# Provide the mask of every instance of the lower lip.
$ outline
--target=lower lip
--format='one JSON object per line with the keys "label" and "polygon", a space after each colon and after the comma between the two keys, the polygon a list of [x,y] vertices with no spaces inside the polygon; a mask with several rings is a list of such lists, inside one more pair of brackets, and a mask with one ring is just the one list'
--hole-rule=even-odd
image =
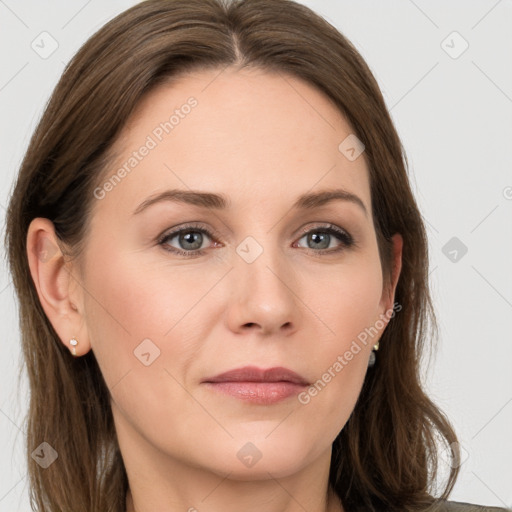
{"label": "lower lip", "polygon": [[209,382],[205,383],[211,388],[239,399],[253,403],[266,405],[276,403],[290,397],[298,394],[306,388],[306,386],[289,382],[232,382]]}

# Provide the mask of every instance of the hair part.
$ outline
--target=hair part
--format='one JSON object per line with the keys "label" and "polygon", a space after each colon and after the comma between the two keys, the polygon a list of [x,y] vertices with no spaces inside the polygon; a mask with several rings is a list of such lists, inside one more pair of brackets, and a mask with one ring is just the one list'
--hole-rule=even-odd
{"label": "hair part", "polygon": [[[128,482],[117,440],[110,405],[110,393],[92,351],[76,360],[66,350],[41,307],[28,265],[26,241],[29,224],[36,216],[51,219],[64,252],[71,258],[78,259],[85,249],[95,202],[93,191],[112,170],[115,141],[142,98],[155,88],[193,70],[253,67],[302,79],[324,93],[341,112],[365,147],[364,157],[369,170],[372,210],[385,286],[392,282],[392,235],[399,232],[403,238],[402,269],[394,297],[402,309],[389,323],[381,338],[378,362],[367,374],[353,413],[333,444],[329,481],[348,511],[423,511],[433,502],[434,484],[438,469],[438,447],[441,442],[452,447],[453,459],[458,459],[457,438],[447,418],[426,395],[421,386],[420,365],[425,348],[430,348],[438,329],[428,287],[428,244],[424,225],[409,184],[406,157],[375,78],[355,47],[333,26],[306,7],[289,0],[146,0],[118,15],[101,28],[82,47],[67,66],[30,141],[8,207],[6,239],[10,267],[19,302],[22,352],[29,380],[30,400],[27,418],[27,457],[31,498],[38,511],[124,512]],[[43,470],[29,455],[44,440],[60,454],[56,463]],[[452,465],[440,498],[448,497],[458,475],[458,466]]]}

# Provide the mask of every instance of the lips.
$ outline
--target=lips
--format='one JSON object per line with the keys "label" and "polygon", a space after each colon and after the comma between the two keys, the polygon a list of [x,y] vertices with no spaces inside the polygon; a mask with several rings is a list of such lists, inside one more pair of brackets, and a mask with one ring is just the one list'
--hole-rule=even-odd
{"label": "lips", "polygon": [[293,371],[283,367],[276,367],[268,369],[261,369],[254,366],[247,366],[242,368],[234,369],[212,377],[204,379],[203,382],[208,383],[237,382],[253,382],[258,383],[287,382],[299,385],[306,386],[310,384],[305,378]]}
{"label": "lips", "polygon": [[202,383],[213,392],[227,395],[250,404],[268,406],[282,402],[297,395],[309,385],[307,380],[295,372],[282,367],[278,367],[267,369],[262,369],[252,366],[232,370],[203,380]]}

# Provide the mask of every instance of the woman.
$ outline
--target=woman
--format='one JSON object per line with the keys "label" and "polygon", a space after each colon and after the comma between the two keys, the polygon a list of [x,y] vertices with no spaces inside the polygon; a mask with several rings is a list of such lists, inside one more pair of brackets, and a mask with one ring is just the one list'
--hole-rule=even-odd
{"label": "woman", "polygon": [[458,464],[452,464],[443,489],[436,496],[432,488],[438,470],[437,443],[451,447],[454,462],[459,458],[456,435],[444,414],[431,402],[420,385],[419,364],[423,346],[431,340],[427,327],[435,319],[428,287],[427,237],[407,176],[402,148],[374,77],[357,51],[337,30],[307,8],[288,0],[147,0],[111,20],[79,50],[59,82],[28,148],[8,209],[7,239],[11,269],[19,298],[23,349],[32,390],[28,422],[28,458],[32,500],[37,511],[112,511],[362,511],[485,510],[446,500],[458,476]]}

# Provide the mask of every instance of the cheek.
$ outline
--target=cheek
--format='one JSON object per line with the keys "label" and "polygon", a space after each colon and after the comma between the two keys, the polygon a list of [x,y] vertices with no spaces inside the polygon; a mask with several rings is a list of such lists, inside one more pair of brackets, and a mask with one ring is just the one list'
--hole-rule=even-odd
{"label": "cheek", "polygon": [[124,339],[128,333],[132,342],[147,337],[163,338],[186,313],[207,289],[204,276],[184,272],[178,268],[172,268],[163,261],[158,263],[148,262],[129,252],[124,253],[116,252],[115,247],[104,245],[101,252],[95,252],[94,260],[90,259],[85,286],[90,291],[89,304],[97,317],[93,321],[100,321],[104,327],[117,329],[124,333]]}
{"label": "cheek", "polygon": [[[191,323],[188,314],[208,288],[203,278],[201,290],[181,272],[172,271],[170,267],[160,268],[147,268],[129,254],[117,253],[105,244],[101,252],[97,252],[86,273],[85,290],[87,326],[93,350],[107,382],[111,385],[130,370],[148,369],[143,362],[150,362],[152,371],[159,367],[163,372],[164,362],[170,358],[177,367],[185,367],[192,356],[195,348],[186,328]],[[181,340],[179,345],[172,341],[177,339]],[[196,284],[201,285],[199,277]]]}
{"label": "cheek", "polygon": [[200,417],[205,414],[190,397],[181,385],[197,354],[197,343],[190,334],[190,318],[187,314],[208,288],[203,277],[201,290],[185,279],[178,277],[181,273],[172,272],[170,268],[148,268],[134,262],[136,258],[121,255],[110,252],[103,265],[91,265],[85,285],[91,292],[86,300],[87,322],[93,350],[115,405],[129,418],[136,422],[141,431],[159,430],[161,424],[173,424],[172,411],[185,406],[183,413],[186,417]]}
{"label": "cheek", "polygon": [[[347,271],[331,272],[327,293],[320,293],[320,289],[310,294],[311,308],[321,321],[319,324],[324,335],[319,338],[315,350],[311,352],[310,362],[317,368],[316,382],[302,395],[301,402],[305,408],[315,412],[315,416],[325,418],[324,427],[330,429],[330,434],[335,437],[348,419],[358,398],[368,367],[369,354],[380,333],[374,327],[379,317],[379,305],[382,293],[382,279],[379,259],[373,258],[352,266]],[[320,282],[320,276],[316,276],[316,283]]]}
{"label": "cheek", "polygon": [[[342,348],[367,328],[373,325],[379,316],[379,306],[382,295],[382,278],[379,260],[375,258],[368,258],[355,265],[340,266],[339,270],[328,270],[328,275],[310,275],[311,283],[310,287],[308,305],[318,318],[323,338],[329,345],[336,346],[338,350]],[[324,283],[323,287],[318,285]]]}

